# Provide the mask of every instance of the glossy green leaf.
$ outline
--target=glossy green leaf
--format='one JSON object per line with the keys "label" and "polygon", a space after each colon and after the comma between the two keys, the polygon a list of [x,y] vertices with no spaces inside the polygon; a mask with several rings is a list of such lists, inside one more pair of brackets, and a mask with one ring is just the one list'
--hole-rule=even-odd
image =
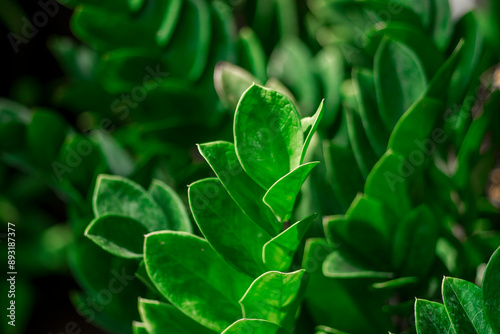
{"label": "glossy green leaf", "polygon": [[301,299],[305,288],[306,282],[305,270],[304,269],[290,273],[284,273],[273,271],[265,273],[256,279],[250,286],[245,294],[240,301],[244,318],[255,319],[263,319],[289,329],[293,326],[297,311],[301,303]]}
{"label": "glossy green leaf", "polygon": [[237,107],[234,125],[234,133],[236,152],[241,164],[248,175],[263,187],[267,189],[281,177],[300,165],[301,151],[303,143],[303,136],[299,116],[295,108],[289,99],[282,94],[254,84],[244,93]]}
{"label": "glossy green leaf", "polygon": [[442,284],[443,301],[447,312],[456,333],[487,334],[493,334],[493,331],[485,320],[483,312],[483,298],[481,289],[474,284],[460,279],[445,277]]}
{"label": "glossy green leaf", "polygon": [[337,278],[368,278],[385,279],[393,277],[393,273],[387,272],[377,272],[377,271],[365,268],[354,262],[345,258],[339,251],[334,251],[326,258],[323,264],[323,272],[326,277]]}
{"label": "glossy green leaf", "polygon": [[169,229],[179,231],[192,232],[192,228],[188,213],[182,201],[174,190],[162,181],[156,179],[152,181],[148,191],[167,218]]}
{"label": "glossy green leaf", "polygon": [[167,332],[174,334],[188,334],[197,333],[204,334],[215,333],[215,332],[199,324],[176,308],[174,306],[157,301],[144,299],[139,299],[139,312],[143,323],[149,334],[158,334]]}
{"label": "glossy green leaf", "polygon": [[403,114],[411,105],[423,95],[427,84],[426,76],[419,59],[411,49],[399,42],[386,38],[380,45],[375,58],[374,69],[375,84],[377,95],[377,99],[382,118],[387,128],[392,129]]}
{"label": "glossy green leaf", "polygon": [[125,258],[141,258],[142,256],[144,241],[144,235],[149,232],[145,226],[136,220],[126,217],[110,214],[97,217],[90,223],[85,232],[85,235],[100,247],[114,255]]}
{"label": "glossy green leaf", "polygon": [[269,241],[264,245],[263,252],[263,256],[264,262],[268,270],[272,270],[285,271],[289,269],[292,263],[294,255],[302,241],[304,236],[316,217],[316,213],[299,221],[291,226],[280,234]]}
{"label": "glossy green leaf", "polygon": [[198,226],[213,248],[231,265],[238,270],[254,277],[258,276],[265,271],[262,255],[264,244],[270,240],[271,236],[248,217],[243,212],[230,197],[218,179],[214,178],[207,178],[191,184],[189,188],[189,196],[190,206]]}
{"label": "glossy green leaf", "polygon": [[365,187],[365,194],[376,199],[383,203],[393,210],[396,215],[400,217],[410,210],[411,205],[408,190],[408,180],[415,172],[415,167],[398,154],[388,151],[376,164],[368,176]]}
{"label": "glossy green leaf", "polygon": [[183,0],[163,0],[167,2],[167,3],[162,22],[156,34],[156,41],[158,45],[163,46],[167,45],[173,33],[179,19],[182,7]]}
{"label": "glossy green leaf", "polygon": [[482,285],[484,302],[484,314],[491,327],[496,334],[500,333],[500,261],[500,249],[499,247],[491,257],[486,268],[483,279],[483,287]]}
{"label": "glossy green leaf", "polygon": [[[439,48],[434,43],[431,36],[429,36],[424,32],[413,26],[407,23],[399,22],[389,22],[387,25],[375,26],[373,31],[368,33],[368,43],[367,47],[374,53],[382,38],[386,36],[398,41],[412,49],[421,61],[426,73],[427,78],[431,78],[436,72],[444,61],[443,55]],[[426,45],[426,47],[422,47],[422,45]]]}
{"label": "glossy green leaf", "polygon": [[[439,119],[443,117],[446,108],[441,102],[433,99],[424,98],[420,100],[404,113],[397,123],[393,131],[389,140],[388,148],[404,157],[421,164],[435,152],[437,145],[441,144],[446,140],[446,135],[442,129],[436,126]],[[414,126],[418,124],[421,126]]]}
{"label": "glossy green leaf", "polygon": [[[222,331],[241,316],[241,311],[237,303],[253,280],[249,277],[239,273],[220,258],[207,241],[184,232],[176,232],[168,231],[152,233],[146,236],[145,249],[145,264],[150,277],[160,292],[174,305],[187,315],[204,326],[218,332]],[[217,307],[213,306],[213,300],[217,300]]]}
{"label": "glossy green leaf", "polygon": [[[325,142],[323,147],[327,170],[329,175],[331,185],[336,195],[337,199],[345,211],[350,204],[355,197],[357,193],[363,190],[364,181],[355,159],[352,151],[348,142],[344,143],[340,143],[334,139],[332,142]],[[340,137],[347,138],[347,133],[343,133]]]}
{"label": "glossy green leaf", "polygon": [[324,229],[328,240],[334,244],[338,245],[339,249],[347,259],[366,267],[373,267],[385,271],[389,271],[390,267],[387,263],[389,262],[390,254],[389,240],[386,239],[385,227],[379,225],[379,220],[372,217],[365,217],[361,219],[352,220],[343,216],[326,216],[324,219]]}
{"label": "glossy green leaf", "polygon": [[265,191],[255,181],[251,179],[243,169],[236,154],[235,147],[232,143],[219,141],[199,145],[199,150],[202,155],[209,164],[231,197],[247,216],[273,236],[277,234],[281,229],[281,224],[277,221],[272,212],[261,200],[265,196]]}
{"label": "glossy green leaf", "polygon": [[433,213],[426,205],[422,205],[409,212],[399,223],[396,229],[393,239],[393,255],[392,262],[394,267],[399,268],[403,276],[421,276],[426,274],[433,263],[435,258],[435,252],[439,229],[438,221],[434,217]]}
{"label": "glossy green leaf", "polygon": [[297,196],[304,182],[314,167],[320,163],[318,162],[310,162],[312,163],[307,163],[298,167],[274,183],[268,190],[264,196],[263,200],[278,218],[282,222],[288,221],[291,217]]}
{"label": "glossy green leaf", "polygon": [[148,331],[143,323],[136,322],[134,321],[132,325],[132,330],[133,334],[149,334]]}
{"label": "glossy green leaf", "polygon": [[367,136],[374,151],[377,156],[381,156],[386,150],[388,140],[390,134],[383,122],[377,106],[377,102],[374,78],[371,71],[364,69],[353,70],[353,83],[356,88],[356,94],[360,117]]}
{"label": "glossy green leaf", "polygon": [[167,219],[150,194],[149,194],[137,184],[127,179],[118,176],[104,175],[99,175],[97,181],[93,198],[93,209],[95,217],[100,217],[109,214],[119,215],[137,220],[150,232],[169,228]]}
{"label": "glossy green leaf", "polygon": [[338,328],[352,332],[367,333],[373,330],[373,324],[369,318],[369,305],[371,302],[366,292],[362,294],[361,303],[354,296],[358,295],[360,288],[359,281],[354,280],[336,279],[325,277],[322,272],[322,269],[325,258],[332,252],[332,246],[323,238],[309,239],[306,242],[302,267],[306,269],[310,276],[305,298],[305,305],[306,309],[311,311],[310,314],[315,323],[319,323]]}
{"label": "glossy green leaf", "polygon": [[215,68],[214,73],[214,84],[218,95],[221,101],[228,109],[235,110],[236,107],[243,93],[254,83],[260,84],[260,81],[250,73],[244,69],[238,66],[225,62],[219,62]]}
{"label": "glossy green leaf", "polygon": [[358,194],[351,204],[345,215],[350,221],[370,221],[371,225],[375,227],[377,231],[381,233],[385,240],[389,240],[395,224],[395,219],[392,217],[390,212],[386,209],[384,207],[380,201],[362,194]]}
{"label": "glossy green leaf", "polygon": [[273,323],[264,320],[256,319],[240,319],[234,323],[222,332],[222,334],[243,334],[241,333],[250,334],[283,334],[279,326]]}
{"label": "glossy green leaf", "polygon": [[370,144],[370,142],[367,136],[360,116],[356,110],[352,110],[349,108],[342,108],[347,121],[348,133],[352,149],[358,166],[363,176],[365,179],[377,160],[377,158]]}
{"label": "glossy green leaf", "polygon": [[311,140],[317,129],[323,117],[324,111],[324,99],[318,108],[316,112],[313,116],[304,118],[301,121],[301,126],[302,130],[306,136],[302,150],[301,157],[301,163],[303,163],[308,148]]}
{"label": "glossy green leaf", "polygon": [[420,299],[417,299],[415,303],[415,308],[416,328],[418,333],[433,334],[455,334],[455,332],[448,317],[445,307],[441,304]]}

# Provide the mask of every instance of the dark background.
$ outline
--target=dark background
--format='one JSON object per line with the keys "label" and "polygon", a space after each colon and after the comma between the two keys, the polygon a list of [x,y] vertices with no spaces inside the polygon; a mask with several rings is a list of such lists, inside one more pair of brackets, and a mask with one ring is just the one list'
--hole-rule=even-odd
{"label": "dark background", "polygon": [[[19,46],[19,52],[15,53],[8,36],[10,30],[5,24],[6,20],[23,25],[21,19],[16,12],[8,8],[10,2],[16,3],[21,7],[30,22],[34,14],[42,9],[37,1],[19,0],[1,0],[0,5],[0,11],[3,19],[0,23],[1,46],[2,55],[0,96],[21,102],[29,107],[37,106],[48,107],[53,107],[52,96],[52,88],[57,80],[61,78],[63,74],[57,62],[46,46],[51,35],[72,36],[68,26],[72,11],[60,5],[57,13],[54,17],[50,18],[45,26],[39,28],[35,36]],[[32,313],[29,323],[25,325],[25,333],[70,334],[104,333],[103,331],[86,322],[76,311],[69,298],[71,290],[81,290],[67,269],[63,275],[56,273],[33,279]],[[58,198],[49,192],[42,202],[37,203],[41,209],[62,222],[66,221],[64,203]],[[59,113],[73,125],[74,120],[69,112],[58,107]],[[71,322],[76,323],[76,329],[72,328]],[[27,86],[31,88],[27,90],[22,88]],[[23,238],[19,233],[17,238]],[[18,258],[18,262],[23,260]]]}

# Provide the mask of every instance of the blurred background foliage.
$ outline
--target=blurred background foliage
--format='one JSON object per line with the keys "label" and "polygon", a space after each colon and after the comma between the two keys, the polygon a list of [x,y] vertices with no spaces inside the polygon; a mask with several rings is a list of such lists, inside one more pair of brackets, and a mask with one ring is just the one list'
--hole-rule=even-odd
{"label": "blurred background foliage", "polygon": [[[302,117],[311,116],[324,97],[326,109],[309,159],[322,161],[303,187],[296,215],[302,217],[313,211],[322,216],[345,214],[358,193],[363,192],[368,173],[385,152],[394,125],[405,110],[390,121],[379,113],[375,86],[393,77],[379,79],[381,42],[396,41],[417,56],[425,75],[406,85],[411,92],[431,85],[440,86],[437,96],[452,120],[441,125],[447,136],[422,173],[417,173],[410,179],[414,205],[426,203],[443,224],[438,245],[439,260],[428,274],[432,283],[445,273],[474,281],[480,267],[500,243],[498,213],[500,198],[498,113],[500,78],[497,66],[499,58],[500,7],[497,1],[484,1],[474,12],[452,18],[447,1],[303,0],[135,0],[35,2],[3,0],[0,9],[3,49],[7,53],[0,104],[0,221],[16,223],[18,260],[18,327],[11,333],[62,331],[70,320],[90,334],[89,320],[120,333],[130,332],[130,320],[137,317],[136,298],[146,293],[143,283],[133,282],[108,303],[95,305],[95,298],[109,283],[115,269],[130,268],[130,274],[137,271],[135,263],[110,256],[83,236],[83,231],[92,218],[91,200],[97,174],[104,173],[125,176],[147,188],[153,177],[167,182],[186,202],[186,185],[212,173],[196,150],[195,143],[232,139],[232,118],[239,96],[253,81],[289,95],[296,103]],[[382,309],[377,296],[355,311],[370,318],[359,321],[341,301],[328,301],[342,290],[356,295],[357,282],[335,282],[320,276],[307,305],[315,312],[303,312],[304,321],[322,325],[354,326],[361,332],[370,328],[388,328],[379,312],[408,313],[414,296],[402,290],[395,306],[387,305]],[[439,295],[439,287],[425,283],[419,297],[433,298]],[[309,237],[324,237],[323,228],[319,223],[310,230]],[[323,241],[311,242],[308,248],[323,247]],[[69,305],[69,292],[80,316]],[[332,295],[320,296],[328,288]]]}

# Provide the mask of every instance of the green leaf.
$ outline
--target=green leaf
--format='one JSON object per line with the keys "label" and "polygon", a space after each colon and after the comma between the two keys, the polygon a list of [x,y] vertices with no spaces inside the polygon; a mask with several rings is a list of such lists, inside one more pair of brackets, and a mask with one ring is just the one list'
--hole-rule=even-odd
{"label": "green leaf", "polygon": [[415,168],[409,162],[399,155],[389,150],[376,164],[368,176],[365,186],[365,194],[374,198],[385,204],[389,208],[399,217],[401,217],[410,210],[411,206],[408,190],[408,180],[415,172]]}
{"label": "green leaf", "polygon": [[301,127],[305,135],[307,131],[307,134],[302,148],[301,159],[301,163],[303,163],[308,148],[311,140],[316,131],[317,128],[322,119],[324,112],[324,99],[318,108],[316,112],[313,116],[304,118],[301,121]]}
{"label": "green leaf", "polygon": [[342,54],[338,48],[333,46],[326,46],[318,53],[314,59],[314,64],[315,70],[321,81],[323,89],[325,109],[324,114],[323,126],[329,126],[334,122],[338,114],[340,102],[340,89],[345,76],[344,61]]}
{"label": "green leaf", "polygon": [[256,279],[251,285],[240,301],[244,318],[255,319],[263,319],[288,329],[293,327],[297,312],[300,305],[305,286],[305,269],[289,273],[284,273],[273,271],[265,273]]}
{"label": "green leaf", "polygon": [[243,95],[237,107],[234,125],[234,133],[236,152],[241,163],[247,174],[264,188],[267,189],[284,175],[300,165],[301,153],[303,138],[299,116],[289,98],[282,94],[257,85],[252,85]]}
{"label": "green leaf", "polygon": [[153,293],[154,296],[160,299],[164,299],[162,295],[151,280],[148,274],[145,266],[144,261],[141,261],[137,270],[134,275],[138,279],[147,287],[149,291]]}
{"label": "green leaf", "polygon": [[377,160],[377,157],[371,147],[369,139],[368,139],[360,116],[357,111],[346,107],[343,110],[347,121],[348,133],[352,149],[358,166],[364,178],[366,178],[368,174]]}
{"label": "green leaf", "polygon": [[[442,144],[446,138],[446,135],[442,129],[436,127],[437,122],[446,110],[445,106],[439,101],[433,99],[423,98],[413,105],[402,116],[397,123],[393,131],[389,140],[388,148],[394,152],[419,163],[423,164],[425,159],[431,156],[435,152],[437,144]],[[419,124],[419,126],[414,125]]]}
{"label": "green leaf", "polygon": [[149,334],[148,331],[143,323],[138,323],[140,322],[133,321],[132,326],[132,330],[133,334]]}
{"label": "green leaf", "polygon": [[100,217],[109,214],[119,215],[137,220],[150,232],[169,228],[167,219],[150,194],[149,194],[137,184],[123,177],[100,174],[97,180],[93,198],[93,209],[95,217]]}
{"label": "green leaf", "polygon": [[460,103],[461,99],[463,99],[472,82],[472,80],[477,70],[484,49],[483,45],[485,44],[483,33],[478,25],[479,23],[475,17],[473,12],[469,12],[462,19],[465,28],[464,37],[464,42],[463,51],[457,63],[452,76],[450,76],[450,81],[447,86],[449,87],[448,96],[449,104]]}
{"label": "green leaf", "polygon": [[482,286],[484,302],[484,314],[486,319],[489,323],[496,334],[500,334],[500,261],[500,248],[498,248],[490,259],[486,268],[483,279],[483,286]]}
{"label": "green leaf", "polygon": [[441,304],[420,299],[417,299],[415,305],[415,313],[417,334],[455,334],[455,332],[448,317],[445,307]]}
{"label": "green leaf", "polygon": [[293,35],[297,36],[299,34],[298,31],[299,24],[297,16],[297,7],[295,2],[284,0],[277,0],[275,3],[276,8],[276,12],[280,36],[288,36]]}
{"label": "green leaf", "polygon": [[365,268],[354,262],[345,258],[339,251],[333,251],[325,260],[322,267],[323,273],[326,277],[335,278],[374,278],[378,279],[391,278],[393,277],[393,273],[387,272],[377,272],[377,271]]}
{"label": "green leaf", "polygon": [[[167,231],[152,233],[146,236],[145,249],[145,263],[149,276],[161,293],[174,305],[187,315],[204,326],[218,332],[222,331],[241,316],[241,311],[238,305],[238,301],[252,282],[251,278],[236,271],[223,260],[219,256],[211,247],[208,242],[198,237],[182,232]],[[217,308],[212,304],[217,300]]]}
{"label": "green leaf", "polygon": [[408,213],[399,223],[396,229],[393,239],[392,263],[395,268],[399,268],[403,276],[422,276],[427,273],[434,261],[436,245],[439,234],[439,225],[433,214],[426,205],[421,205]]}
{"label": "green leaf", "polygon": [[422,96],[425,90],[427,83],[426,75],[418,58],[411,49],[399,42],[386,38],[380,45],[375,57],[374,70],[375,84],[377,95],[377,99],[382,118],[387,128],[390,130],[394,127],[398,120],[411,105]]}
{"label": "green leaf", "polygon": [[360,172],[350,146],[346,147],[333,142],[324,142],[324,152],[327,170],[330,175],[330,182],[337,198],[344,210],[346,210],[359,191],[362,191],[363,187],[363,177]]}
{"label": "green leaf", "polygon": [[143,247],[144,243],[144,235],[149,232],[145,226],[136,220],[126,217],[110,214],[97,217],[90,223],[85,232],[86,236],[99,246],[110,253],[119,257],[128,258],[142,258]]}
{"label": "green leaf", "polygon": [[172,36],[171,36],[167,50],[161,55],[161,68],[170,74],[169,75],[191,81],[195,81],[199,79],[203,73],[207,62],[209,51],[209,47],[211,40],[211,31],[210,10],[206,1],[198,0],[188,0],[183,2],[180,16],[178,20],[178,24]]}
{"label": "green leaf", "polygon": [[281,222],[288,221],[291,217],[297,196],[304,182],[314,167],[320,163],[318,162],[310,162],[298,167],[274,183],[267,191],[263,198],[264,203],[271,209]]}
{"label": "green leaf", "polygon": [[[67,125],[61,117],[52,111],[41,109],[43,110],[37,110],[33,115],[31,122],[28,126],[27,131],[27,141],[30,157],[34,164],[43,169],[51,169],[52,163],[57,160],[58,154],[67,134]],[[8,140],[12,140],[10,137]]]}
{"label": "green leaf", "polygon": [[283,38],[276,46],[271,55],[268,64],[267,72],[270,77],[278,78],[282,82],[294,92],[296,97],[299,102],[298,107],[301,112],[301,116],[308,116],[312,114],[317,103],[317,84],[311,69],[312,56],[310,51],[304,43],[295,36],[288,35]]}
{"label": "green leaf", "polygon": [[182,201],[176,193],[175,191],[162,181],[154,179],[151,184],[148,190],[149,194],[152,196],[156,203],[162,210],[168,221],[169,229],[179,231],[192,232],[192,228],[188,213]]}
{"label": "green leaf", "polygon": [[136,12],[137,11],[143,6],[144,2],[144,0],[127,0],[127,5],[128,3],[129,8],[132,12]]}
{"label": "green leaf", "polygon": [[[431,78],[436,72],[444,61],[444,58],[442,53],[434,43],[431,36],[428,36],[425,32],[410,24],[401,22],[390,22],[386,25],[375,25],[373,31],[368,33],[368,43],[367,47],[372,51],[379,45],[382,38],[386,36],[398,41],[412,49],[421,61],[426,73],[427,78]],[[421,47],[426,44],[425,48]]]}
{"label": "green leaf", "polygon": [[432,98],[441,101],[445,101],[450,105],[455,102],[456,103],[461,100],[452,100],[446,101],[446,99],[451,90],[457,89],[457,93],[459,88],[452,84],[455,77],[456,68],[465,50],[463,41],[460,41],[455,48],[453,52],[440,67],[429,83],[424,97]]}
{"label": "green leaf", "polygon": [[250,73],[241,67],[225,62],[219,62],[216,66],[214,72],[214,83],[218,96],[225,107],[231,110],[235,110],[239,100],[245,91],[254,83],[260,84],[261,82]]}
{"label": "green leaf", "polygon": [[71,19],[70,26],[73,34],[93,48],[102,51],[108,51],[119,48],[128,47],[146,47],[154,45],[154,36],[148,33],[148,30],[144,23],[131,20],[130,16],[124,13],[116,12],[111,13],[109,10],[101,8],[100,6],[86,4],[77,7]]}
{"label": "green leaf", "polygon": [[443,301],[447,312],[456,333],[489,334],[493,332],[485,320],[483,312],[483,297],[481,289],[474,284],[460,279],[445,277],[442,285]]}
{"label": "green leaf", "polygon": [[386,323],[380,327],[381,333],[390,327],[380,310],[381,306],[379,295],[373,295],[370,291],[361,289],[359,280],[345,279],[336,279],[325,277],[323,274],[322,269],[325,258],[333,251],[332,246],[323,238],[318,238],[314,239],[307,239],[305,247],[302,268],[306,269],[310,276],[305,299],[305,306],[314,322],[323,324],[353,333],[370,333],[377,324]]}
{"label": "green leaf", "polygon": [[329,241],[339,246],[339,250],[342,252],[343,256],[365,267],[371,267],[386,271],[390,270],[388,264],[390,257],[390,251],[389,240],[384,237],[388,234],[384,231],[387,228],[379,225],[379,220],[366,216],[360,219],[356,219],[352,220],[343,216],[328,216],[324,218],[324,225],[325,233]]}
{"label": "green leaf", "polygon": [[240,319],[234,323],[222,332],[222,334],[240,334],[244,333],[247,334],[283,334],[279,326],[273,323],[264,320],[254,319]]}
{"label": "green leaf", "polygon": [[149,334],[171,333],[180,334],[190,334],[194,333],[207,334],[211,334],[216,333],[199,324],[171,305],[152,300],[143,299],[139,298],[139,312],[143,323]]}
{"label": "green leaf", "polygon": [[294,255],[304,236],[316,217],[316,213],[301,220],[294,224],[277,236],[266,243],[263,248],[263,256],[264,262],[268,270],[272,270],[285,271],[289,269],[292,263]]}
{"label": "green leaf", "polygon": [[196,182],[190,185],[188,194],[191,208],[194,217],[200,229],[213,248],[231,265],[238,270],[247,274],[252,277],[257,277],[265,271],[262,255],[264,244],[270,240],[271,236],[245,215],[228,194],[218,179],[214,178],[208,178]]}
{"label": "green leaf", "polygon": [[109,169],[112,174],[122,176],[129,176],[133,172],[134,168],[134,162],[131,156],[112,136],[107,133],[103,131],[99,131],[99,135],[94,138],[96,138],[95,142],[99,147]]}
{"label": "green leaf", "polygon": [[282,226],[276,219],[270,209],[260,200],[265,196],[265,191],[253,180],[246,174],[241,165],[236,154],[235,147],[232,143],[219,141],[199,145],[198,147],[201,154],[209,164],[229,194],[246,215],[270,234],[274,236],[281,230]]}
{"label": "green leaf", "polygon": [[163,19],[160,26],[157,31],[156,36],[156,41],[159,46],[163,46],[167,45],[174,32],[176,26],[180,16],[183,0],[163,0],[167,2],[165,9]]}
{"label": "green leaf", "polygon": [[450,7],[450,4],[448,0],[431,0],[431,9],[433,13],[431,26],[432,24],[433,31],[432,35],[435,42],[438,47],[442,50],[446,50],[452,37],[454,24],[453,23]]}
{"label": "green leaf", "polygon": [[380,201],[362,194],[358,194],[351,204],[345,215],[349,221],[369,221],[370,223],[384,238],[383,240],[389,241],[392,232],[395,225],[395,220],[387,209],[386,210]]}
{"label": "green leaf", "polygon": [[372,288],[375,289],[396,289],[410,285],[416,284],[419,281],[417,277],[400,277],[402,278],[398,278],[384,282],[372,284]]}
{"label": "green leaf", "polygon": [[266,55],[262,45],[258,37],[250,27],[244,27],[239,31],[238,48],[238,61],[242,67],[246,69],[256,77],[259,81],[264,82],[267,77],[267,72],[266,68],[267,62]]}
{"label": "green leaf", "polygon": [[364,69],[354,69],[352,75],[353,79],[353,83],[356,87],[355,91],[359,108],[360,117],[367,136],[374,151],[377,156],[383,155],[386,150],[387,143],[390,134],[382,120],[377,105],[374,77],[371,71]]}

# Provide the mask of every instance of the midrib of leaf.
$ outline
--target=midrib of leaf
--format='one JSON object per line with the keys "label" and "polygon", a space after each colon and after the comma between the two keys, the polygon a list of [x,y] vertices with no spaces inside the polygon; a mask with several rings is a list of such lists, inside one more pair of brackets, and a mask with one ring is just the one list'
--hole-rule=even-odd
{"label": "midrib of leaf", "polygon": [[[192,270],[188,267],[184,265],[185,264],[177,259],[177,258],[169,256],[169,258],[173,259],[175,263],[179,264],[186,269],[192,274],[197,277],[201,278],[203,281],[207,283],[209,288],[217,292],[223,296],[230,304],[238,305],[234,303],[234,302],[230,300],[228,296],[222,291],[224,290],[220,290],[212,285],[211,285],[209,280],[208,280],[197,272]],[[210,247],[212,246],[208,245],[206,246]]]}
{"label": "midrib of leaf", "polygon": [[[477,329],[472,322],[465,308],[462,303],[461,299],[459,297],[457,292],[452,284],[450,284],[451,289],[457,300],[462,310],[467,317],[467,319],[478,334],[478,330]],[[454,330],[457,331],[457,328],[455,328],[454,323],[451,318],[447,309],[445,307],[446,311],[446,312]]]}
{"label": "midrib of leaf", "polygon": [[[258,264],[259,268],[264,271],[265,270],[261,264],[261,263],[256,262],[253,257],[253,252],[249,249],[249,245],[245,244],[247,243],[242,242],[243,238],[240,237],[239,233],[235,233],[234,226],[231,225],[226,223],[225,225],[228,226],[235,236],[238,241],[239,241],[240,245],[244,245],[243,246],[248,253],[252,255],[251,258],[254,262]],[[213,206],[209,205],[210,210],[222,221],[226,221],[211,207]],[[248,216],[250,223],[254,223]]]}

